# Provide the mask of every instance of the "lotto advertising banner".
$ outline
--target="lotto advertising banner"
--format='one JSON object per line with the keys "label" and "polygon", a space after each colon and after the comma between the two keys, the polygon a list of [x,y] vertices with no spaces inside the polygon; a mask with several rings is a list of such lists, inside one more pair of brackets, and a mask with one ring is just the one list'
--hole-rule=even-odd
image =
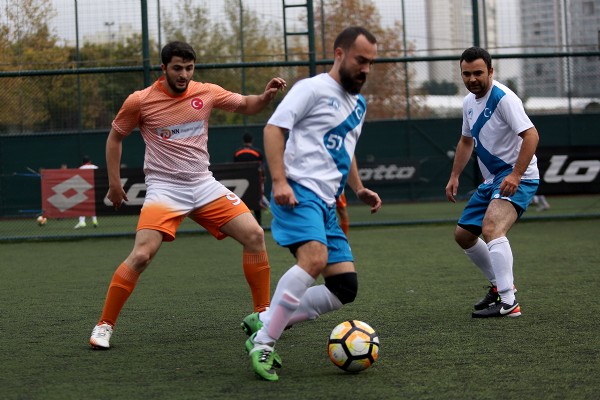
{"label": "lotto advertising banner", "polygon": [[420,175],[419,164],[416,162],[398,160],[384,163],[359,163],[359,175],[365,186],[388,185],[403,183],[416,182],[419,180]]}
{"label": "lotto advertising banner", "polygon": [[557,194],[593,194],[600,193],[600,147],[596,146],[591,146],[587,147],[539,147],[536,153],[538,160],[538,166],[540,170],[540,185],[538,193],[546,195]]}
{"label": "lotto advertising banner", "polygon": [[52,218],[72,217],[81,216],[89,216],[96,215],[95,194],[95,170],[91,169],[41,169],[42,195],[42,207],[44,216]]}
{"label": "lotto advertising banner", "polygon": [[[81,216],[130,214],[138,214],[143,204],[146,188],[142,169],[121,169],[121,182],[129,199],[118,212],[113,209],[112,204],[106,197],[108,189],[108,178],[106,169],[47,169],[41,171],[42,179],[42,207],[45,216],[51,218],[61,218]],[[246,163],[232,163],[213,165],[211,169],[215,178],[241,198],[251,210],[260,208],[261,191],[260,186],[259,163],[255,162]]]}

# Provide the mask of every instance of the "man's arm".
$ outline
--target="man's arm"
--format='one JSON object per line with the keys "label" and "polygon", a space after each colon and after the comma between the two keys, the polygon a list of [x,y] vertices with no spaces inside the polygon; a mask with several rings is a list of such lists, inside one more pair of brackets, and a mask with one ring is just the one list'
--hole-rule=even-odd
{"label": "man's arm", "polygon": [[367,205],[371,206],[371,213],[375,213],[381,208],[382,202],[378,194],[370,189],[365,188],[359,175],[358,170],[357,163],[355,158],[353,158],[350,168],[348,176],[347,182],[350,187],[355,193],[357,197]]}
{"label": "man's arm", "polygon": [[123,201],[128,201],[127,196],[121,184],[120,177],[120,166],[122,151],[122,143],[124,139],[124,136],[120,134],[113,128],[111,128],[106,145],[106,158],[109,183],[108,198],[116,209],[120,207]]}
{"label": "man's arm", "polygon": [[293,206],[298,203],[293,191],[288,182],[285,171],[284,159],[285,137],[286,131],[278,126],[267,124],[264,129],[264,141],[265,153],[272,181],[273,198],[276,204]]}
{"label": "man's arm", "polygon": [[457,193],[459,184],[459,177],[470,159],[474,146],[474,142],[473,138],[462,135],[458,143],[455,153],[453,165],[449,181],[445,189],[445,193],[449,201],[456,202],[455,197]]}
{"label": "man's arm", "polygon": [[242,102],[235,111],[235,112],[248,115],[253,115],[258,113],[264,109],[276,95],[279,90],[283,91],[286,87],[286,83],[284,79],[277,77],[270,80],[262,95],[253,95],[243,96]]}
{"label": "man's arm", "polygon": [[539,140],[539,135],[537,130],[534,126],[518,134],[523,140],[518,157],[512,172],[504,178],[499,188],[500,192],[503,196],[511,196],[515,194],[522,177],[526,171],[536,151]]}

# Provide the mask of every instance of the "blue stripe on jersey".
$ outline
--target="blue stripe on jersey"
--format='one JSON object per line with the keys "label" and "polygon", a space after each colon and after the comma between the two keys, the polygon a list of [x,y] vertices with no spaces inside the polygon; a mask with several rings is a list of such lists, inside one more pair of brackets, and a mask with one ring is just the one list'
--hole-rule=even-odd
{"label": "blue stripe on jersey", "polygon": [[497,86],[493,86],[492,91],[485,107],[484,111],[480,114],[471,131],[472,136],[475,140],[475,150],[478,157],[488,170],[492,174],[496,175],[503,171],[512,167],[501,159],[491,154],[481,143],[479,139],[479,135],[481,130],[491,117],[495,111],[500,101],[504,97],[505,92]]}
{"label": "blue stripe on jersey", "polygon": [[364,117],[366,109],[366,101],[362,95],[358,95],[357,103],[354,109],[346,119],[339,125],[328,132],[324,136],[324,144],[329,153],[332,157],[338,169],[342,175],[342,180],[337,191],[336,197],[341,194],[346,184],[348,174],[352,160],[344,145],[344,141],[348,133],[358,126]]}

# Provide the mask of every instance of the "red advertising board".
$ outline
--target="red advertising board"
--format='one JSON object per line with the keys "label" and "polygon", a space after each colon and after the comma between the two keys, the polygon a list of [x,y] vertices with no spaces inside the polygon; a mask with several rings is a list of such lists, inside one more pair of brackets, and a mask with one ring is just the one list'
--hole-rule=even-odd
{"label": "red advertising board", "polygon": [[[114,215],[115,211],[111,203],[106,197],[108,189],[108,179],[106,169],[45,169],[41,170],[42,202],[43,215],[49,218],[63,218],[79,216],[108,215]],[[260,207],[261,194],[260,189],[259,162],[246,162],[244,163],[229,163],[213,165],[211,169],[216,179],[239,196],[251,210]],[[129,169],[121,169],[121,182],[129,200],[119,209],[118,214],[138,214],[143,204],[146,188],[142,169],[133,168]]]}
{"label": "red advertising board", "polygon": [[45,217],[56,218],[83,216],[91,216],[96,215],[95,190],[94,170],[90,169],[41,169],[42,195],[42,206]]}

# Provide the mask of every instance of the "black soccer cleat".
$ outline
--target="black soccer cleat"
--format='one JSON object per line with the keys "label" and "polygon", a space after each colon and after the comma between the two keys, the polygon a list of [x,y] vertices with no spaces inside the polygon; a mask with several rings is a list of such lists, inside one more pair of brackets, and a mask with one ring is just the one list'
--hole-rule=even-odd
{"label": "black soccer cleat", "polygon": [[478,302],[474,306],[475,310],[483,310],[500,302],[500,297],[496,286],[491,285],[487,294]]}
{"label": "black soccer cleat", "polygon": [[482,318],[505,317],[517,317],[521,315],[521,309],[519,303],[515,300],[513,304],[511,305],[505,303],[499,302],[493,305],[482,310],[475,311],[471,314],[473,318]]}

